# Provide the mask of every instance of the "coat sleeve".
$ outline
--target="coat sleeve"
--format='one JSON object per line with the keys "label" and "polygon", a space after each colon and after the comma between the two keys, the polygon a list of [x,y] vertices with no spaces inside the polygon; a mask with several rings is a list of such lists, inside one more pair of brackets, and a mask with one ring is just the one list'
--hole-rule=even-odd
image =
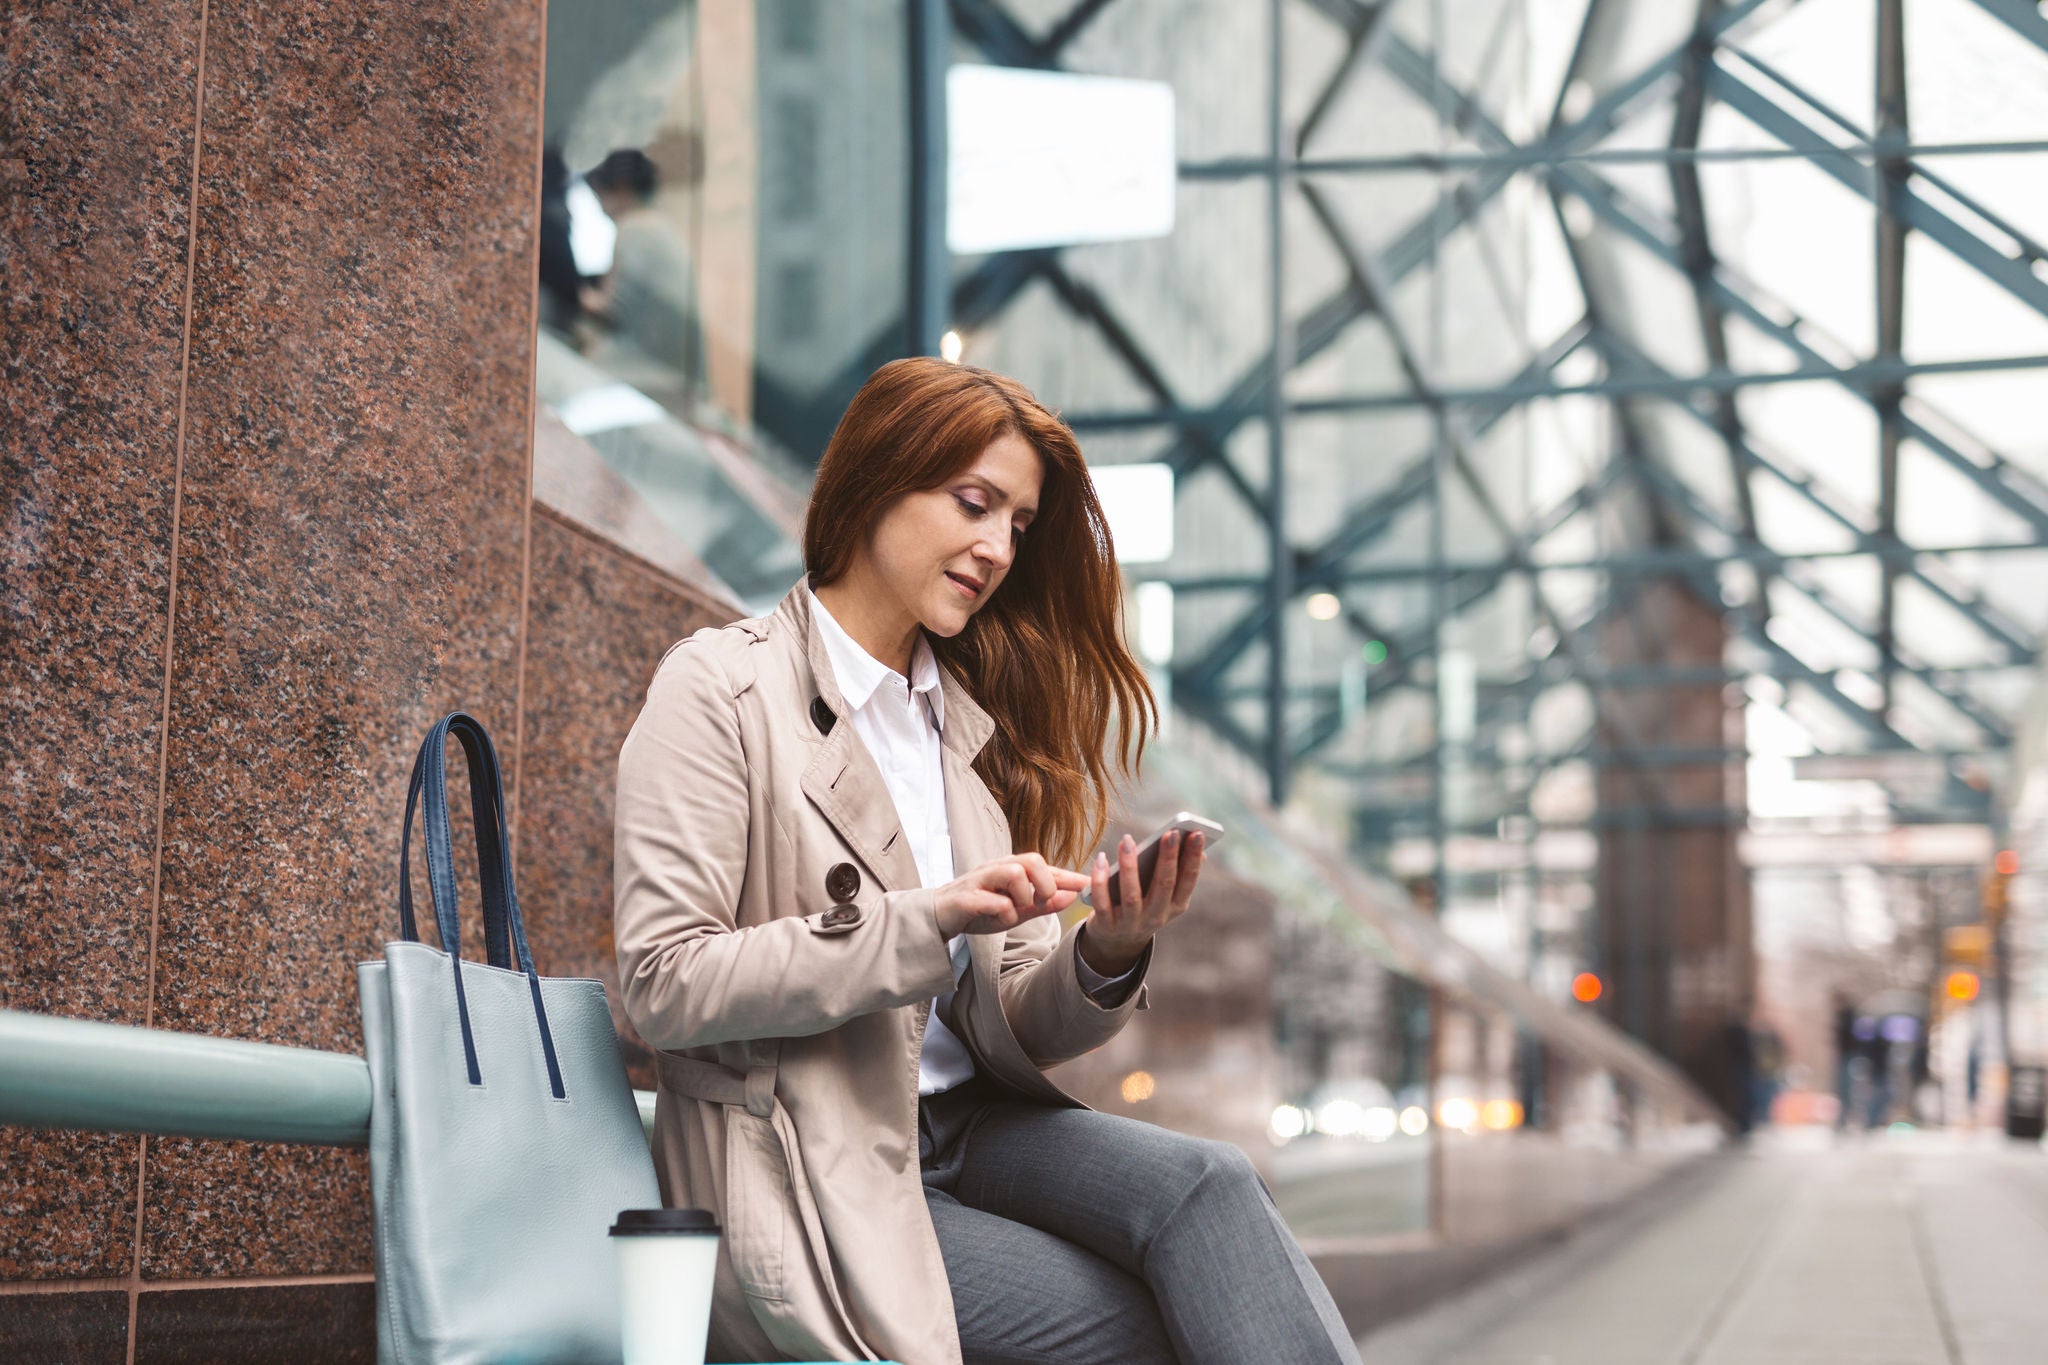
{"label": "coat sleeve", "polygon": [[1136,1010],[1147,1008],[1145,978],[1152,958],[1148,946],[1134,970],[1134,980],[1113,1005],[1102,1005],[1083,988],[1076,967],[1079,926],[1062,933],[1057,917],[1046,916],[1023,923],[1008,934],[999,983],[1005,1018],[1022,1049],[1036,1066],[1049,1067],[1089,1052],[1114,1038]]}
{"label": "coat sleeve", "polygon": [[643,1038],[656,1049],[673,1050],[738,1040],[817,1034],[862,1014],[926,1000],[953,987],[952,967],[928,888],[886,893],[853,926],[822,924],[822,916],[785,915],[741,928],[736,913],[750,858],[781,847],[777,829],[750,830],[750,776],[732,685],[713,647],[686,642],[664,660],[620,755],[615,822],[615,939],[625,1011]]}

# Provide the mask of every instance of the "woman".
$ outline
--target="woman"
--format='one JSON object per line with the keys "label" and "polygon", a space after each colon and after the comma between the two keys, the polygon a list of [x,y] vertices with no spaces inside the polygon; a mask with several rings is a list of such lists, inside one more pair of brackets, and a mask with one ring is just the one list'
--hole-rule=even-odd
{"label": "woman", "polygon": [[[1118,630],[1119,585],[1108,532],[1074,436],[1017,383],[980,370],[916,358],[883,366],[856,396],[823,457],[804,529],[808,574],[769,616],[697,632],[664,658],[621,756],[617,801],[616,934],[626,1011],[661,1066],[655,1149],[667,1200],[717,1210],[725,1229],[711,1333],[713,1359],[892,1359],[914,1365],[990,1362],[1356,1361],[1334,1306],[1239,1150],[1085,1109],[1040,1070],[1101,1045],[1140,1007],[1152,936],[1185,910],[1203,863],[1199,838],[1164,845],[1153,883],[1138,894],[1134,845],[1119,845],[1121,902],[1110,904],[1108,858],[1068,871],[1102,833],[1112,778],[1103,750],[1114,710],[1119,772],[1132,771],[1157,708]],[[1093,918],[1063,936],[1056,915],[1092,885]]]}

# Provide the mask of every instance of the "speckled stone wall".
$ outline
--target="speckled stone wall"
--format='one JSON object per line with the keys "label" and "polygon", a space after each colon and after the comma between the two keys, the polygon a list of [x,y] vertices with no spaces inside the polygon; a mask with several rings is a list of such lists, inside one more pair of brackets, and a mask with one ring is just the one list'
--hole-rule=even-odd
{"label": "speckled stone wall", "polygon": [[[353,966],[389,938],[403,785],[420,733],[456,704],[490,725],[514,774],[522,894],[544,972],[610,974],[610,766],[661,649],[691,629],[741,613],[648,550],[644,509],[574,516],[532,497],[532,334],[543,0],[417,6],[388,0],[24,3],[0,19],[0,697],[0,1007],[340,1050],[361,1049]],[[0,1130],[0,1360],[372,1360],[368,1175],[360,1151]],[[574,447],[556,454],[549,487],[589,486]]]}

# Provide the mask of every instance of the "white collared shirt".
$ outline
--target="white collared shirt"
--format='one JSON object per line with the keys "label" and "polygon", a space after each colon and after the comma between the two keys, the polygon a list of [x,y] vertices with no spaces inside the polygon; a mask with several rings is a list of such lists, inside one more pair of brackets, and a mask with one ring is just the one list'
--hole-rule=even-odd
{"label": "white collared shirt", "polygon": [[[956,877],[945,793],[941,737],[944,724],[944,695],[935,658],[921,629],[913,646],[910,680],[884,665],[853,640],[806,585],[812,610],[851,723],[882,773],[924,887],[937,888]],[[942,1021],[951,993],[935,998],[923,1042],[919,1065],[919,1094],[928,1095],[955,1087],[974,1076],[974,1063],[964,1044]],[[1130,972],[1106,980],[1076,957],[1083,988],[1098,996],[1128,980]],[[956,983],[968,966],[968,935],[955,935],[949,949]]]}

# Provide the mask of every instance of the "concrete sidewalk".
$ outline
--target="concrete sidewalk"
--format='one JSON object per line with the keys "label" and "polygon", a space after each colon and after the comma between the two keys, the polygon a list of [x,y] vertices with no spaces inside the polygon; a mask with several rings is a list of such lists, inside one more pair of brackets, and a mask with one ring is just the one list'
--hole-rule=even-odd
{"label": "concrete sidewalk", "polygon": [[1592,1365],[1843,1365],[1999,1365],[2048,1361],[2048,1154],[2038,1145],[2009,1145],[1993,1134],[1898,1133],[1836,1139],[1828,1133],[1766,1134],[1656,1216],[1566,1242],[1558,1251],[1360,1342],[1367,1365]]}

